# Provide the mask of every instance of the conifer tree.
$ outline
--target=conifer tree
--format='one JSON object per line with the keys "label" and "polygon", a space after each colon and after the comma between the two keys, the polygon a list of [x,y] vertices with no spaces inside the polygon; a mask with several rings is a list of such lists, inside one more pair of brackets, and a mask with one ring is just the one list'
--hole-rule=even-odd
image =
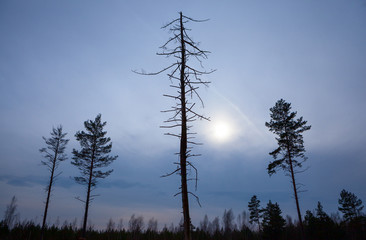
{"label": "conifer tree", "polygon": [[331,220],[330,218],[323,209],[323,208],[322,204],[318,201],[317,208],[315,209],[316,215],[319,220],[323,222],[326,222]]}
{"label": "conifer tree", "polygon": [[263,230],[265,237],[269,239],[279,239],[284,229],[285,224],[286,222],[284,218],[281,216],[282,212],[278,204],[276,203],[274,204],[270,201],[269,201],[266,208],[264,209],[263,214],[263,223],[262,221]]}
{"label": "conifer tree", "polygon": [[250,214],[250,219],[249,221],[251,224],[256,223],[258,226],[259,231],[260,229],[260,221],[262,209],[261,211],[260,206],[260,200],[256,198],[258,197],[255,195],[253,195],[249,203],[248,202],[248,207]]}
{"label": "conifer tree", "polygon": [[64,152],[69,139],[64,139],[67,133],[63,133],[62,127],[61,125],[56,128],[52,128],[51,137],[46,139],[44,136],[43,138],[47,146],[46,148],[41,148],[39,151],[44,154],[45,160],[41,161],[42,165],[46,166],[50,173],[50,177],[49,182],[46,188],[47,197],[46,199],[44,212],[42,226],[41,235],[41,239],[43,239],[46,222],[52,187],[57,177],[61,173],[56,173],[57,168],[61,162],[67,160],[66,155]]}
{"label": "conifer tree", "polygon": [[278,144],[278,148],[269,153],[275,160],[269,164],[267,169],[269,175],[276,173],[276,170],[281,169],[285,171],[287,175],[289,175],[291,179],[296,204],[298,217],[302,233],[304,234],[303,226],[298,195],[298,186],[295,181],[296,168],[302,167],[302,163],[307,159],[304,154],[305,150],[302,133],[310,129],[312,127],[306,125],[307,121],[304,121],[302,117],[295,119],[297,112],[291,112],[291,104],[280,98],[276,103],[274,107],[270,108],[271,116],[270,122],[266,122],[265,125],[272,132],[278,136],[276,139]]}
{"label": "conifer tree", "polygon": [[85,208],[82,232],[82,236],[85,237],[87,224],[88,212],[90,203],[96,195],[92,195],[92,191],[95,189],[99,179],[102,179],[110,175],[113,170],[103,171],[99,169],[109,166],[117,157],[108,155],[111,151],[112,146],[111,139],[105,136],[107,132],[102,130],[106,126],[106,122],[101,123],[101,114],[98,114],[94,121],[90,120],[84,122],[84,126],[87,132],[79,131],[75,134],[76,140],[80,142],[81,150],[73,149],[73,160],[71,163],[77,167],[82,175],[78,177],[74,177],[75,181],[80,184],[85,185],[87,189],[86,195],[86,199],[81,201],[85,203]]}
{"label": "conifer tree", "polygon": [[360,199],[354,194],[343,189],[340,194],[340,197],[338,201],[339,205],[338,210],[342,212],[343,214],[343,218],[347,221],[349,221],[361,215],[361,212],[364,206],[362,204],[362,200]]}

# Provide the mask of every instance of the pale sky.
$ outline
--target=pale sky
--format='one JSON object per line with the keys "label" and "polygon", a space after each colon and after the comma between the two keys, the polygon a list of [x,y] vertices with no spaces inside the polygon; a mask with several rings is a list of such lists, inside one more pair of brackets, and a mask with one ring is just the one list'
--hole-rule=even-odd
{"label": "pale sky", "polygon": [[[41,136],[48,137],[52,127],[62,124],[70,140],[66,152],[69,159],[60,166],[61,176],[55,184],[48,215],[49,222],[82,219],[84,206],[75,197],[85,197],[84,188],[70,179],[79,173],[71,164],[72,148],[80,148],[74,136],[77,130],[83,130],[83,122],[101,113],[103,121],[107,121],[106,129],[113,142],[112,154],[120,156],[111,166],[115,171],[100,184],[96,191],[101,194],[92,204],[89,219],[95,226],[104,227],[110,217],[118,221],[122,217],[126,225],[132,214],[143,215],[146,221],[152,217],[157,218],[161,227],[172,222],[177,223],[181,217],[181,198],[172,196],[179,190],[179,176],[159,178],[173,169],[179,144],[177,139],[164,135],[164,130],[158,127],[170,116],[161,112],[175,103],[161,95],[173,93],[167,75],[143,76],[135,74],[130,70],[158,71],[174,61],[155,54],[171,35],[160,27],[178,17],[179,12],[196,19],[211,19],[207,22],[190,24],[192,38],[201,43],[199,47],[212,52],[203,64],[206,69],[218,69],[204,79],[212,82],[210,86],[199,90],[206,107],[196,109],[211,118],[211,122],[200,121],[195,126],[199,141],[205,144],[195,149],[203,156],[193,160],[199,171],[198,195],[202,205],[201,209],[191,198],[192,223],[198,225],[206,213],[211,220],[231,207],[236,214],[246,209],[252,195],[256,194],[264,207],[268,200],[279,203],[284,215],[296,216],[289,178],[281,171],[269,178],[266,169],[271,157],[267,154],[276,148],[275,136],[269,132],[264,123],[270,120],[269,110],[280,97],[291,103],[294,110],[313,126],[304,136],[308,170],[297,177],[307,191],[300,195],[301,211],[313,210],[319,200],[327,213],[337,212],[339,193],[343,188],[354,193],[365,202],[366,134],[366,0],[263,1],[63,1],[0,1],[0,131],[1,135],[0,154],[0,211],[4,212],[13,195],[17,196],[19,212],[22,219],[42,219],[45,196],[44,190],[49,174],[40,164],[42,157],[38,150],[45,146]],[[216,129],[220,129],[226,135],[218,139]]]}

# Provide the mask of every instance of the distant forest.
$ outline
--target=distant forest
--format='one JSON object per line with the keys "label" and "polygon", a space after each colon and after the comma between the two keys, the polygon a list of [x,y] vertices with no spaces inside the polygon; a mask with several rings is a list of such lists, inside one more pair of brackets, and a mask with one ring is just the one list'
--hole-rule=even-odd
{"label": "distant forest", "polygon": [[[221,218],[217,217],[209,219],[206,214],[198,226],[192,226],[192,238],[198,240],[219,240],[223,239],[234,240],[245,239],[249,240],[254,239],[302,240],[302,232],[298,222],[288,215],[284,217],[279,205],[270,201],[262,209],[259,199],[254,195],[248,203],[248,210],[236,215],[231,209],[225,210]],[[305,239],[331,239],[338,240],[349,239],[362,240],[366,239],[366,215],[361,211],[363,208],[362,201],[352,193],[343,190],[338,200],[340,212],[327,214],[319,201],[314,211],[307,210],[304,219]],[[104,230],[95,230],[93,225],[88,225],[86,233],[87,239],[94,240],[100,239],[113,240],[183,240],[183,220],[176,226],[172,223],[159,230],[158,221],[154,218],[145,221],[143,216],[132,215],[128,221],[124,222],[122,218],[115,222],[112,218],[108,221]],[[0,223],[0,240],[40,240],[42,232],[42,225],[31,220],[19,220],[17,210],[16,198],[14,197],[5,212],[4,218]],[[82,227],[76,218],[71,222],[65,221],[61,224],[59,218],[53,225],[45,226],[44,239],[55,240],[82,239]]]}

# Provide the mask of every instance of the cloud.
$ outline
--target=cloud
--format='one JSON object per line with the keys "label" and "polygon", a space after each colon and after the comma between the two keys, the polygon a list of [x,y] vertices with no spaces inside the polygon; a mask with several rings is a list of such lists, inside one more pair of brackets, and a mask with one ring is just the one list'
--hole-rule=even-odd
{"label": "cloud", "polygon": [[1,175],[0,177],[0,181],[3,182],[4,182],[10,185],[20,187],[32,187],[36,185],[41,185],[45,184],[45,179],[39,176],[27,176],[21,177],[6,175]]}
{"label": "cloud", "polygon": [[138,182],[133,182],[127,181],[123,179],[119,178],[120,179],[114,179],[109,181],[107,180],[102,181],[98,186],[98,188],[117,188],[121,189],[134,188],[148,188],[153,187],[146,184],[145,184]]}

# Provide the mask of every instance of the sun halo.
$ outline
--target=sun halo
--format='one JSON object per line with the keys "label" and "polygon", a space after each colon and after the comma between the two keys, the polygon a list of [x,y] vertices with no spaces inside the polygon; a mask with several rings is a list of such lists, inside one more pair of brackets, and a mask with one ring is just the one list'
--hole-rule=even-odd
{"label": "sun halo", "polygon": [[229,140],[232,134],[232,130],[230,126],[227,122],[221,121],[220,121],[213,124],[213,136],[216,141],[221,142],[225,142]]}

